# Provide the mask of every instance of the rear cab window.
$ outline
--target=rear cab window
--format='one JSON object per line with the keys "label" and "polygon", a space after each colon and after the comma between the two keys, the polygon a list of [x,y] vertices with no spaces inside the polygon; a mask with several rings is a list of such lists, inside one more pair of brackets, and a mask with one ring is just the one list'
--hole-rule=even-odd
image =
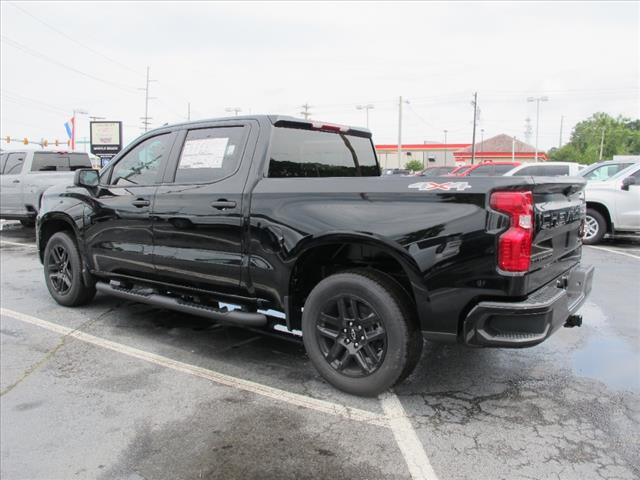
{"label": "rear cab window", "polygon": [[514,176],[564,176],[569,175],[569,167],[565,165],[531,165],[523,168],[514,174]]}
{"label": "rear cab window", "polygon": [[311,177],[343,177],[366,176],[380,176],[380,170],[373,145],[368,134],[355,131],[342,132],[300,128],[294,128],[287,126],[276,126],[273,131],[268,176],[272,178]]}
{"label": "rear cab window", "polygon": [[68,171],[73,171],[82,168],[92,168],[91,162],[87,153],[81,153],[35,152],[33,158],[31,169],[32,172],[45,172]]}

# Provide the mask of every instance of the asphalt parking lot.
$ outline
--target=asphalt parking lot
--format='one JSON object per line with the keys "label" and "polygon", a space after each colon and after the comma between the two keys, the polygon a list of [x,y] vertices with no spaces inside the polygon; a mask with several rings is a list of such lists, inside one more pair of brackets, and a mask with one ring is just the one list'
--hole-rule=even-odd
{"label": "asphalt parking lot", "polygon": [[541,346],[522,350],[475,349],[427,343],[417,371],[394,392],[377,399],[363,399],[340,393],[321,380],[306,357],[300,341],[215,325],[201,319],[99,295],[89,307],[69,309],[56,305],[46,290],[31,231],[5,223],[0,234],[2,299],[1,322],[0,434],[2,479],[20,479],[331,478],[368,479],[633,479],[640,475],[640,240],[624,239],[584,248],[584,262],[597,266],[593,292],[583,308],[584,323],[582,328],[562,329]]}

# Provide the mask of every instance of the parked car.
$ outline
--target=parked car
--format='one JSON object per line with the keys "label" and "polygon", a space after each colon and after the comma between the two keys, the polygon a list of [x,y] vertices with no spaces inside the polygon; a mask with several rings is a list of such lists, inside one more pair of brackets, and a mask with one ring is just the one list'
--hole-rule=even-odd
{"label": "parked car", "polygon": [[581,265],[581,226],[584,219],[583,180],[574,178],[483,177],[434,181],[398,175],[382,180],[370,131],[279,116],[250,116],[170,125],[146,133],[123,150],[103,170],[77,170],[73,186],[55,186],[45,192],[37,224],[37,245],[48,290],[58,304],[70,306],[88,303],[97,292],[204,317],[230,325],[267,329],[274,327],[300,330],[310,361],[328,382],[348,393],[374,396],[403,380],[417,366],[424,338],[484,347],[524,347],[539,344],[560,327],[580,324],[576,313],[590,291],[593,268]]}
{"label": "parked car", "polygon": [[636,160],[612,160],[597,163],[591,165],[580,172],[579,175],[590,182],[597,181],[606,181],[623,170],[635,164],[640,163]]}
{"label": "parked car", "polygon": [[[584,244],[598,244],[606,234],[627,233],[640,233],[640,161],[620,171],[606,180],[598,181],[589,181],[585,190],[587,206],[585,225]],[[611,167],[606,167],[608,171]]]}
{"label": "parked car", "polygon": [[382,174],[383,176],[392,175],[411,175],[411,171],[407,169],[395,168],[388,168],[383,170]]}
{"label": "parked car", "polygon": [[33,226],[39,207],[42,194],[48,187],[58,184],[71,184],[73,180],[73,171],[82,168],[91,168],[92,164],[87,153],[40,151],[7,151],[0,156],[0,177],[1,181],[0,198],[0,218],[18,220],[25,226]]}
{"label": "parked car", "polygon": [[429,177],[433,177],[444,176],[452,172],[456,167],[450,166],[442,166],[438,167],[430,167],[422,171],[418,176]]}
{"label": "parked car", "polygon": [[585,166],[574,162],[545,162],[541,163],[528,163],[520,165],[504,173],[504,176],[577,176],[581,170],[585,168]]}
{"label": "parked car", "polygon": [[468,169],[458,176],[466,177],[473,176],[502,176],[502,175],[520,164],[519,162],[482,162],[482,163],[471,165]]}

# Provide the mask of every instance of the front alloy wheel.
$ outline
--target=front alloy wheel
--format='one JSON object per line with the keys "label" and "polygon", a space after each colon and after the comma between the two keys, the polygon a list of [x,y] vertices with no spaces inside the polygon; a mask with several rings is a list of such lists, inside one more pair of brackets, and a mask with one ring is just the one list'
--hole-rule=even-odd
{"label": "front alloy wheel", "polygon": [[73,283],[73,272],[70,264],[69,253],[63,245],[59,244],[50,249],[49,256],[47,260],[47,273],[51,285],[55,292],[61,295],[67,294],[71,288]]}

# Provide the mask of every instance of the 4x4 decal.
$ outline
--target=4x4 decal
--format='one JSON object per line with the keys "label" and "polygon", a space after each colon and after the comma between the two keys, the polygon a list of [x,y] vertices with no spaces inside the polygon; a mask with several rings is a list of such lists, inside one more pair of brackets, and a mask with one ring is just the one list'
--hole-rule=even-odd
{"label": "4x4 decal", "polygon": [[466,182],[447,182],[443,183],[431,182],[420,182],[409,185],[408,188],[415,188],[422,191],[442,190],[443,191],[462,191],[472,187]]}

